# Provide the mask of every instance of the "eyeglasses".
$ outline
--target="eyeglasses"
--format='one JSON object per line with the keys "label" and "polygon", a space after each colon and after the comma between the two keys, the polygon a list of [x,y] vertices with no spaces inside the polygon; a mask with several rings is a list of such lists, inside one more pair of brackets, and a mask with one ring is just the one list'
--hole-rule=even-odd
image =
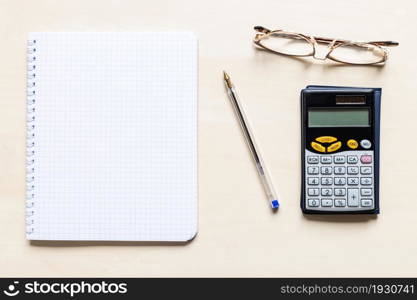
{"label": "eyeglasses", "polygon": [[[362,65],[367,65],[383,63],[388,59],[388,51],[382,46],[398,46],[399,42],[389,41],[357,42],[345,40],[326,38],[321,37],[309,36],[299,33],[295,33],[282,30],[270,30],[260,26],[253,27],[257,32],[253,41],[258,46],[273,53],[297,57],[303,57],[312,56],[316,59],[324,60],[328,58],[334,61],[342,63]],[[320,55],[318,49],[318,44],[327,44],[327,49]]]}

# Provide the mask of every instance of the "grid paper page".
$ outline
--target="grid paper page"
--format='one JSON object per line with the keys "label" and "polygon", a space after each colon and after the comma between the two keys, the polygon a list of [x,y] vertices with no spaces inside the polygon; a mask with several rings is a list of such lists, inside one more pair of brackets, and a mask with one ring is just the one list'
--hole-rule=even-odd
{"label": "grid paper page", "polygon": [[186,241],[192,239],[197,231],[197,68],[197,40],[191,33],[30,33],[28,41],[36,41],[36,108],[34,126],[33,165],[33,214],[28,225],[27,238],[33,240],[103,240],[136,241]]}

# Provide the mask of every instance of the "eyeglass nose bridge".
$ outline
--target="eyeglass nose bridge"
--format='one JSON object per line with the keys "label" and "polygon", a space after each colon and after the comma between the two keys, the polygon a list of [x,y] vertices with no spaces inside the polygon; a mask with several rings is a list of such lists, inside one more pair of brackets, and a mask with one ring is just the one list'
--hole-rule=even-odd
{"label": "eyeglass nose bridge", "polygon": [[310,37],[311,41],[312,39],[314,50],[313,56],[315,59],[322,60],[326,60],[331,52],[333,51],[336,40],[334,40],[330,43],[329,43],[327,47],[319,47],[318,43],[317,42],[314,38],[315,37]]}

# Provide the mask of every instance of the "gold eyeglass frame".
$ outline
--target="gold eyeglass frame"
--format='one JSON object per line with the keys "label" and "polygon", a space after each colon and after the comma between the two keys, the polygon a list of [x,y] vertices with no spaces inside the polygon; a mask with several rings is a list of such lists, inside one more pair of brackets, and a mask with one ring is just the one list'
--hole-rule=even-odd
{"label": "gold eyeglass frame", "polygon": [[[390,47],[399,45],[399,43],[394,41],[379,41],[361,42],[357,42],[346,40],[327,38],[323,37],[309,36],[299,33],[291,32],[283,30],[270,30],[261,26],[255,26],[254,29],[257,32],[253,41],[255,45],[266,50],[276,54],[295,57],[304,57],[313,56],[314,59],[324,60],[328,58],[334,61],[341,63],[355,65],[372,65],[384,63],[388,58],[388,51],[382,46]],[[366,47],[373,46],[379,48],[383,53],[381,60],[369,63],[358,63],[343,61],[331,56],[331,53],[337,48],[341,46],[346,46],[348,45],[353,45],[359,47]],[[289,54],[277,51],[262,44],[262,40],[278,33],[282,36],[284,36],[295,39],[302,39],[309,43],[312,47],[312,52],[308,54],[298,55]],[[317,50],[318,44],[328,44],[327,52],[325,56],[321,58],[315,56]]]}

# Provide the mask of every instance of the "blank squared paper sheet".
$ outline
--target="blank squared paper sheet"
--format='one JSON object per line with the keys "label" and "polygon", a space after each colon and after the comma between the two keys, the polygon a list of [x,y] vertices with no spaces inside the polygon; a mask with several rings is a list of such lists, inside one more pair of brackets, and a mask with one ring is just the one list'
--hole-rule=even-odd
{"label": "blank squared paper sheet", "polygon": [[36,96],[34,130],[34,183],[33,214],[28,223],[27,238],[35,240],[184,241],[192,239],[197,231],[197,70],[198,66],[197,40],[191,33],[30,33],[29,41],[36,41],[36,75],[35,84]]}

